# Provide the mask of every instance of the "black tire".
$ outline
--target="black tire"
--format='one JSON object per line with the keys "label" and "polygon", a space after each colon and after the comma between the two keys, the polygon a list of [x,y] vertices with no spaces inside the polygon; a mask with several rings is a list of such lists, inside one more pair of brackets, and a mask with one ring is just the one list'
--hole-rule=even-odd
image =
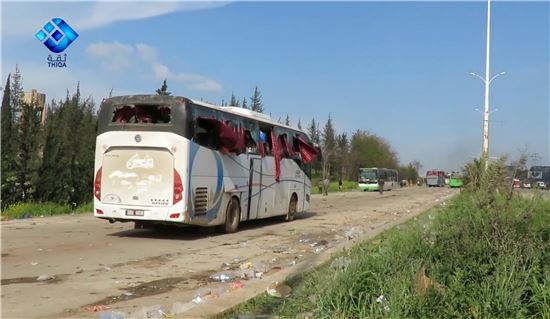
{"label": "black tire", "polygon": [[239,225],[240,219],[240,208],[239,201],[233,197],[228,204],[226,211],[225,222],[222,229],[224,233],[233,233],[237,231]]}
{"label": "black tire", "polygon": [[297,211],[297,196],[294,194],[293,194],[289,203],[289,208],[286,216],[285,217],[285,221],[291,222],[290,221],[294,220],[295,216],[295,214]]}

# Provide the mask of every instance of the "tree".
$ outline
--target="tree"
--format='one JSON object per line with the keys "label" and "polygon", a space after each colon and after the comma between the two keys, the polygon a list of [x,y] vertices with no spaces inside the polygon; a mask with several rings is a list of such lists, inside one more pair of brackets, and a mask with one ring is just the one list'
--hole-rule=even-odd
{"label": "tree", "polygon": [[2,198],[1,207],[3,208],[15,201],[15,185],[16,179],[14,174],[15,166],[15,125],[13,107],[11,100],[12,96],[11,91],[11,74],[9,74],[4,89],[1,108],[1,186]]}
{"label": "tree", "polygon": [[297,124],[297,128],[300,130],[302,130],[302,127],[300,119],[299,119]]}
{"label": "tree", "polygon": [[237,106],[238,102],[234,94],[232,93],[234,92],[232,92],[229,104],[229,106]]}
{"label": "tree", "polygon": [[290,126],[290,119],[288,114],[287,113],[284,124],[288,126]]}
{"label": "tree", "polygon": [[256,86],[252,97],[251,98],[251,110],[254,111],[261,113],[265,112],[264,111],[262,100],[262,96],[257,86]]}
{"label": "tree", "polygon": [[398,160],[396,155],[387,142],[382,138],[364,131],[358,130],[352,136],[350,149],[350,172],[353,179],[357,179],[358,168],[363,167],[398,168]]}
{"label": "tree", "polygon": [[312,142],[318,144],[320,143],[320,134],[318,126],[316,123],[314,118],[312,118],[312,119],[309,126],[308,125],[307,131]]}
{"label": "tree", "polygon": [[330,113],[328,119],[323,129],[322,138],[323,163],[323,177],[334,175],[332,170],[335,164],[334,157],[336,149],[336,133],[333,126],[332,121]]}
{"label": "tree", "polygon": [[243,97],[242,104],[242,108],[247,109],[248,109],[247,101],[246,97]]}
{"label": "tree", "polygon": [[161,88],[157,89],[156,92],[159,95],[171,95],[171,92],[168,92],[167,89],[167,80],[165,79],[162,84]]}
{"label": "tree", "polygon": [[349,141],[346,133],[340,133],[336,138],[336,142],[337,146],[336,147],[335,166],[338,170],[339,177],[343,179],[348,177],[349,173]]}

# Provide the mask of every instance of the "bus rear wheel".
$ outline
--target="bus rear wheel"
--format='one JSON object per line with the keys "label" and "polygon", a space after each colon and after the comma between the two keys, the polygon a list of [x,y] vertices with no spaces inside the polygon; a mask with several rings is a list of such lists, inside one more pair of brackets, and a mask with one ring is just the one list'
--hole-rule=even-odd
{"label": "bus rear wheel", "polygon": [[236,198],[232,198],[228,204],[226,211],[225,218],[225,223],[222,229],[224,233],[232,233],[237,231],[239,225],[240,219],[240,206],[238,201]]}
{"label": "bus rear wheel", "polygon": [[290,201],[289,206],[288,212],[285,218],[286,221],[290,221],[294,220],[295,216],[295,214],[297,211],[297,196],[294,194],[293,194]]}

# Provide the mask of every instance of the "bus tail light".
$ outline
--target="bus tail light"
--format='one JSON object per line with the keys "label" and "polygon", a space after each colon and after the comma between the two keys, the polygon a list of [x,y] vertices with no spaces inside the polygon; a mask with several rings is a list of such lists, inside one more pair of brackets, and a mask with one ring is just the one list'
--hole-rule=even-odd
{"label": "bus tail light", "polygon": [[171,214],[170,213],[169,218],[174,219],[176,219],[180,217],[180,213],[173,213],[175,214]]}
{"label": "bus tail light", "polygon": [[180,201],[181,201],[182,197],[183,190],[183,186],[181,178],[178,172],[174,168],[174,180],[173,199],[173,205],[174,205]]}
{"label": "bus tail light", "polygon": [[104,212],[100,209],[96,209],[96,214],[104,214]]}
{"label": "bus tail light", "polygon": [[102,167],[100,167],[96,174],[94,184],[94,194],[97,199],[101,201],[101,187],[102,171]]}

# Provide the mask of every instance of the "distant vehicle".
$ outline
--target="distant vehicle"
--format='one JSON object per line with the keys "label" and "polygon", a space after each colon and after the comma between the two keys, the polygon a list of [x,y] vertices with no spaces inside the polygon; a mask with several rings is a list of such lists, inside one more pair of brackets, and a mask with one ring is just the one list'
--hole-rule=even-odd
{"label": "distant vehicle", "polygon": [[545,186],[546,186],[550,185],[550,166],[532,166],[529,171],[529,179],[533,184],[535,187],[538,181],[544,182]]}
{"label": "distant vehicle", "polygon": [[98,118],[98,129],[95,153],[94,216],[112,222],[134,222],[136,228],[151,228],[162,224],[171,225],[220,226],[222,231],[227,233],[236,232],[241,221],[280,216],[292,221],[294,214],[309,209],[311,188],[310,171],[311,163],[320,153],[303,131],[279,124],[266,115],[237,107],[221,107],[183,97],[156,95],[133,95],[109,98],[103,101]]}
{"label": "distant vehicle", "polygon": [[542,181],[537,181],[535,185],[536,188],[541,189],[546,189],[546,183]]}
{"label": "distant vehicle", "polygon": [[444,187],[445,185],[445,172],[443,171],[432,169],[434,170],[428,170],[426,174],[426,183],[428,187]]}
{"label": "distant vehicle", "polygon": [[461,174],[457,173],[453,173],[450,175],[449,182],[449,186],[452,188],[462,188],[463,186],[463,178]]}
{"label": "distant vehicle", "polygon": [[512,187],[515,188],[521,188],[522,184],[520,180],[518,179],[513,179],[512,183]]}
{"label": "distant vehicle", "polygon": [[524,182],[522,186],[522,188],[527,189],[531,189],[532,187],[531,183],[529,182]]}
{"label": "distant vehicle", "polygon": [[359,168],[359,175],[358,186],[360,190],[365,191],[379,191],[378,181],[381,177],[384,181],[384,190],[391,190],[399,185],[398,179],[398,175],[397,170],[393,169],[379,168]]}

